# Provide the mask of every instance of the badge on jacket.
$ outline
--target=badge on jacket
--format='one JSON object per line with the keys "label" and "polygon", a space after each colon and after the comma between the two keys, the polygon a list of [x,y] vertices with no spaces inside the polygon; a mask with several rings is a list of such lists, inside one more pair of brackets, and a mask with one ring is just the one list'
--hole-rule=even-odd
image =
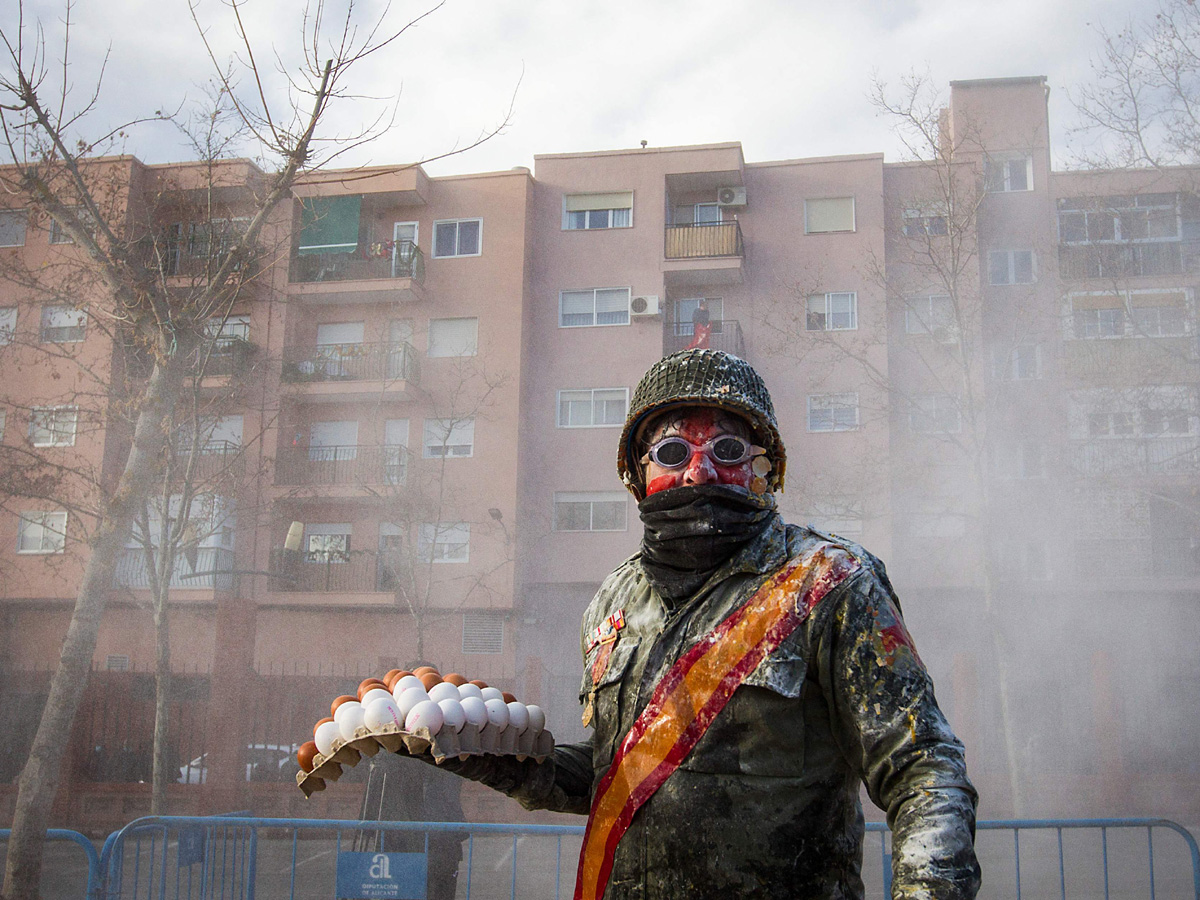
{"label": "badge on jacket", "polygon": [[597,646],[601,648],[591,667],[591,674],[593,685],[588,695],[582,717],[583,727],[589,726],[594,716],[594,703],[597,686],[607,669],[613,649],[619,637],[619,633],[625,626],[623,609],[618,609],[594,630],[589,637],[584,653],[585,657]]}

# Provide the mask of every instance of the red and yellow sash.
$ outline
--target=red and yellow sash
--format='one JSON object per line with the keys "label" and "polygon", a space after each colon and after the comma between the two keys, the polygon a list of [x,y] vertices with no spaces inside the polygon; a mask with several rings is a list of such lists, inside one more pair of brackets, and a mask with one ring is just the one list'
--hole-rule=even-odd
{"label": "red and yellow sash", "polygon": [[762,585],[756,593],[678,659],[658,684],[650,700],[630,730],[595,793],[582,846],[574,900],[599,900],[605,892],[617,846],[637,811],[667,779],[694,748],[743,680],[802,623],[821,598],[860,566],[857,560],[829,544],[819,545],[803,557],[791,560],[782,570]]}

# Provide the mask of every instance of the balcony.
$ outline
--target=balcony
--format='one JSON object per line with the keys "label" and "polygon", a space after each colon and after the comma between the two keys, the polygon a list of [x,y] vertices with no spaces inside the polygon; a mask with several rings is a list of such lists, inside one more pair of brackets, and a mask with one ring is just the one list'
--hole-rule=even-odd
{"label": "balcony", "polygon": [[403,446],[377,446],[349,445],[305,448],[288,448],[276,458],[276,485],[313,486],[338,485],[402,485],[406,482],[409,454],[408,448]]}
{"label": "balcony", "polygon": [[410,344],[403,342],[379,342],[289,346],[284,348],[282,374],[285,393],[317,402],[334,402],[358,399],[385,391],[390,399],[407,399],[412,391],[420,382],[420,369],[416,352]]}
{"label": "balcony", "polygon": [[1074,443],[1071,457],[1075,473],[1086,476],[1131,476],[1193,474],[1200,471],[1200,439],[1189,436],[1134,439],[1100,440]]}
{"label": "balcony", "polygon": [[[712,320],[712,330],[706,347],[727,352],[744,358],[744,344],[742,331],[738,320]],[[664,324],[663,345],[663,357],[688,348],[694,339],[692,322],[668,322]]]}
{"label": "balcony", "polygon": [[425,263],[421,250],[411,241],[384,241],[358,246],[353,252],[298,254],[292,257],[290,269],[291,294],[312,303],[345,302],[408,302],[424,300]]}
{"label": "balcony", "polygon": [[[197,448],[189,478],[194,486],[210,486],[214,483],[227,480],[240,480],[245,470],[245,458],[240,445],[232,441],[209,441]],[[177,447],[172,473],[174,482],[179,483],[188,475],[187,468],[191,451],[191,447]]]}
{"label": "balcony", "polygon": [[1200,273],[1200,241],[1163,241],[1162,242],[1070,244],[1059,245],[1059,267],[1061,277],[1068,280],[1104,278],[1171,276]]}
{"label": "balcony", "polygon": [[[234,553],[226,548],[200,548],[197,553],[194,567],[182,552],[176,560],[170,585],[170,589],[213,590],[232,590]],[[125,549],[118,559],[113,580],[114,586],[135,590],[150,590],[150,578],[143,548]]]}
{"label": "balcony", "polygon": [[311,556],[284,554],[277,550],[273,555],[272,570],[282,574],[274,582],[274,589],[285,594],[308,593],[318,594],[333,593],[392,593],[396,584],[398,559],[396,554],[376,551],[353,551],[344,554],[332,553]]}
{"label": "balcony", "polygon": [[689,287],[741,283],[743,278],[744,244],[739,221],[667,225],[664,237],[664,274],[667,287]]}

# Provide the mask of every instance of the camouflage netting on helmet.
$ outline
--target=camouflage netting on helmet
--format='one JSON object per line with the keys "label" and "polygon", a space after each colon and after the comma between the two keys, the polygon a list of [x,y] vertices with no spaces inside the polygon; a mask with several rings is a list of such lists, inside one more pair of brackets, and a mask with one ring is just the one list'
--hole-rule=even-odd
{"label": "camouflage netting on helmet", "polygon": [[769,393],[762,379],[749,363],[734,355],[712,349],[690,349],[675,353],[660,360],[649,369],[636,387],[618,448],[617,465],[618,474],[627,487],[640,501],[644,496],[643,474],[639,461],[641,454],[635,445],[642,425],[657,413],[682,406],[693,405],[725,409],[740,415],[752,425],[756,440],[767,452],[772,468],[767,478],[771,490],[783,490],[786,456]]}

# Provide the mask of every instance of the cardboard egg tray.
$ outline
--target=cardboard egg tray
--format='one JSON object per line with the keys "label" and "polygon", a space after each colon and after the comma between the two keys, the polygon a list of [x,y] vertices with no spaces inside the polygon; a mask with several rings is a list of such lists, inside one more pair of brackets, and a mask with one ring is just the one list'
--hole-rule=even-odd
{"label": "cardboard egg tray", "polygon": [[296,776],[297,784],[307,797],[325,788],[327,781],[336,781],[342,776],[342,766],[355,767],[362,757],[373,757],[381,748],[403,755],[419,756],[428,753],[438,763],[450,758],[466,759],[478,755],[511,755],[520,760],[532,758],[540,763],[552,753],[555,740],[548,729],[535,734],[529,729],[519,735],[512,729],[499,730],[491,723],[481,728],[468,722],[457,734],[452,728],[444,728],[434,735],[425,727],[409,733],[392,722],[372,730],[363,725],[356,730],[351,740],[334,740],[329,756],[316,754],[312,772],[299,771]]}

